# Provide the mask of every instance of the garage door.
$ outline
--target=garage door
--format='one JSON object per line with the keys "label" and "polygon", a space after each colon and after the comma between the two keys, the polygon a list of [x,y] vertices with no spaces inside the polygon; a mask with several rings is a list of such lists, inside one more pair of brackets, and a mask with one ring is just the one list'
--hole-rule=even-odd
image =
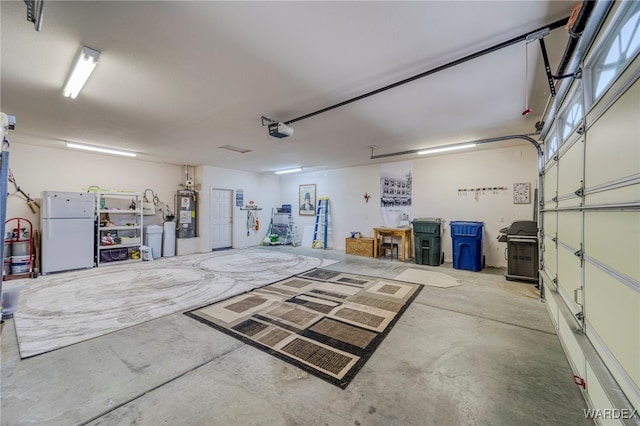
{"label": "garage door", "polygon": [[[640,83],[638,79],[640,74],[640,7],[636,1],[617,8],[611,28],[599,35],[585,59],[582,79],[575,79],[553,117],[553,123],[545,137],[545,162],[543,178],[544,200],[541,210],[543,239],[541,259],[542,280],[546,292],[553,291],[564,306],[572,314],[570,320],[556,327],[568,327],[585,334],[632,406],[640,407],[640,258]],[[569,354],[576,349],[564,341]],[[560,316],[553,314],[555,323]]]}

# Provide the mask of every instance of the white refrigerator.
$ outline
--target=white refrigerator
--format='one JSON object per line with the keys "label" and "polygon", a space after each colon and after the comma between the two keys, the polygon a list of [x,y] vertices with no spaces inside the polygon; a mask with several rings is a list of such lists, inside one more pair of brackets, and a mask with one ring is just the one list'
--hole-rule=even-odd
{"label": "white refrigerator", "polygon": [[43,191],[41,205],[41,274],[63,271],[90,268],[94,267],[95,232],[94,228],[95,214],[95,193],[86,193]]}

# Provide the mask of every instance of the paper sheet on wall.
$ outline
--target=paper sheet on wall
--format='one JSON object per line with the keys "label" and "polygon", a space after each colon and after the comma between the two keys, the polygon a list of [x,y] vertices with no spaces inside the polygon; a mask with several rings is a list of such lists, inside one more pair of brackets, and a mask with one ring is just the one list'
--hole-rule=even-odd
{"label": "paper sheet on wall", "polygon": [[303,231],[302,239],[301,242],[301,246],[306,247],[312,247],[313,242],[313,238],[314,226],[304,226]]}
{"label": "paper sheet on wall", "polygon": [[382,164],[380,168],[380,209],[381,225],[388,227],[408,227],[411,215],[412,193],[412,165],[410,161],[396,163]]}

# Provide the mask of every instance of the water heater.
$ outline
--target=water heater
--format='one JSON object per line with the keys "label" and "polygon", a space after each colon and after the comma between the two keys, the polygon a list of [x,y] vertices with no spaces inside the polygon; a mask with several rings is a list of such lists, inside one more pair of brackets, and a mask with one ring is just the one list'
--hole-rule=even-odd
{"label": "water heater", "polygon": [[197,200],[198,202],[197,192],[193,190],[183,189],[176,192],[176,204],[175,208],[176,214],[176,238],[193,238],[198,236],[197,218]]}

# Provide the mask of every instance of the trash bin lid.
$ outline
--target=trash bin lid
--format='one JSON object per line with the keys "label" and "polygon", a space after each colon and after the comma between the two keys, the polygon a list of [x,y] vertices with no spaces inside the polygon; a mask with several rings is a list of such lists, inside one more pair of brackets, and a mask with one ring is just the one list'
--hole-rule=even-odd
{"label": "trash bin lid", "polygon": [[418,218],[414,218],[412,222],[436,222],[440,223],[444,220],[442,218],[426,217],[422,217]]}
{"label": "trash bin lid", "polygon": [[478,237],[482,237],[484,222],[458,221],[451,221],[450,226],[451,236],[462,236],[467,237],[471,236]]}
{"label": "trash bin lid", "polygon": [[163,232],[163,227],[158,225],[147,225],[143,228],[145,228],[145,232],[148,234],[161,233]]}

